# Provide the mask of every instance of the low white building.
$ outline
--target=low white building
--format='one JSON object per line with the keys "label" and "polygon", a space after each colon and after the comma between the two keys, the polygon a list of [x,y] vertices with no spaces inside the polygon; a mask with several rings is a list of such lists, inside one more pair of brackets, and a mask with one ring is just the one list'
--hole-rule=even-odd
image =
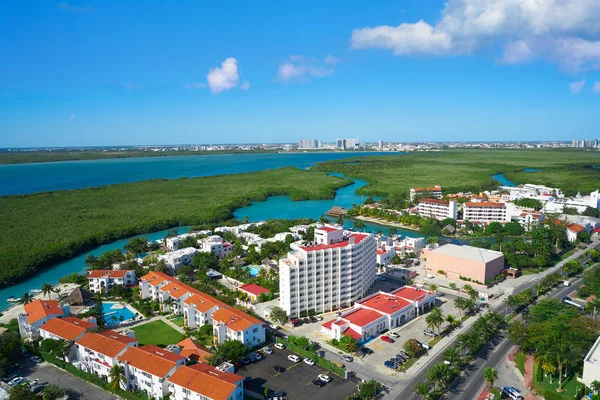
{"label": "low white building", "polygon": [[415,238],[407,236],[399,240],[394,240],[394,244],[397,253],[399,253],[403,256],[408,253],[413,253],[418,256],[423,248],[425,248],[426,244],[426,239],[423,237],[419,237]]}
{"label": "low white building", "polygon": [[440,199],[425,198],[420,200],[417,207],[417,211],[419,215],[426,218],[431,217],[441,221],[448,218],[457,219],[457,202],[452,200],[453,201],[448,201]]}
{"label": "low white building", "polygon": [[517,222],[527,231],[531,231],[532,227],[539,225],[543,221],[545,217],[544,213],[531,210],[521,210],[519,214],[516,217]]}
{"label": "low white building", "polygon": [[547,202],[551,198],[562,198],[564,195],[560,188],[553,188],[542,185],[529,184],[525,184],[514,187],[508,186],[501,186],[498,188],[502,191],[508,191],[510,200],[516,200],[525,198],[529,198]]}
{"label": "low white building", "polygon": [[377,336],[383,331],[399,327],[422,313],[425,309],[429,309],[435,305],[436,293],[416,287],[404,286],[389,293],[379,291],[357,302],[353,309],[345,312],[338,317],[323,324],[320,332],[331,338],[339,339],[344,335],[348,335],[362,343]]}
{"label": "low white building", "polygon": [[168,380],[171,398],[175,400],[243,400],[244,396],[243,377],[234,373],[204,364],[196,364],[189,366],[182,366],[176,370],[174,374]]}
{"label": "low white building", "polygon": [[589,225],[584,225],[572,223],[568,223],[566,226],[566,230],[567,238],[570,242],[576,242],[578,239],[579,234],[585,231],[589,231]]}
{"label": "low white building", "polygon": [[421,188],[410,188],[410,198],[411,202],[414,202],[418,196],[426,197],[436,199],[442,199],[443,195],[442,187],[440,185],[436,185],[428,188],[419,187]]}
{"label": "low white building", "polygon": [[130,287],[138,285],[134,270],[91,270],[88,275],[89,291],[93,293],[108,292],[114,286]]}
{"label": "low white building", "polygon": [[204,252],[209,252],[214,254],[216,258],[220,260],[224,258],[229,254],[233,247],[230,243],[223,241],[222,237],[217,235],[213,235],[203,239],[198,240],[199,247],[199,251]]}
{"label": "low white building", "polygon": [[262,321],[247,314],[233,307],[221,307],[212,314],[213,334],[217,343],[221,344],[228,340],[237,340],[250,347],[258,345],[265,342],[265,330]]}
{"label": "low white building", "polygon": [[377,242],[377,265],[381,266],[390,264],[392,259],[396,253],[393,240],[386,238],[382,237],[378,237]]}
{"label": "low white building", "polygon": [[600,199],[600,195],[598,189],[587,196],[583,196],[579,194],[577,196],[569,198],[555,199],[546,203],[543,209],[546,213],[563,213],[565,207],[574,208],[581,214],[587,207],[598,208]]}
{"label": "low white building", "polygon": [[158,260],[164,260],[166,267],[172,272],[174,272],[183,266],[192,264],[194,257],[198,252],[198,249],[191,247],[186,248],[170,252],[163,255],[158,255]]}
{"label": "low white building", "polygon": [[196,233],[184,233],[186,234],[182,234],[175,236],[166,238],[165,243],[166,243],[166,247],[173,251],[178,250],[179,250],[181,244],[186,238],[190,237],[194,237],[198,234]]}
{"label": "low white building", "polygon": [[80,369],[86,372],[91,373],[103,378],[108,379],[110,369],[118,363],[118,357],[124,353],[129,347],[138,347],[138,341],[132,337],[126,336],[114,331],[109,330],[97,333],[88,332],[75,342],[78,361],[76,366]]}
{"label": "low white building", "polygon": [[[169,394],[169,384],[168,380],[175,372],[179,367],[185,364],[186,357],[174,352],[169,351],[152,345],[137,347],[129,347],[119,358],[119,363],[124,368],[126,383],[121,383],[121,387],[126,390],[135,391],[145,391],[149,398],[160,400]],[[176,352],[180,349],[175,346]]]}
{"label": "low white building", "polygon": [[17,318],[20,336],[23,338],[34,339],[38,338],[40,334],[40,327],[53,318],[61,317],[70,315],[70,309],[68,305],[61,307],[57,300],[46,300],[38,299],[29,303],[24,306],[24,312],[20,314]]}
{"label": "low white building", "polygon": [[583,372],[581,382],[585,384],[590,389],[592,382],[600,380],[600,336],[598,338],[592,347],[589,351],[584,359]]}

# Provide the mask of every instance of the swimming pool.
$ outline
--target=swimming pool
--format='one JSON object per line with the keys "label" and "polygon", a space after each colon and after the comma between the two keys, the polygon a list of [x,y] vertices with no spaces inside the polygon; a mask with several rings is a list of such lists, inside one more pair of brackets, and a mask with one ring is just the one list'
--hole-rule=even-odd
{"label": "swimming pool", "polygon": [[103,302],[102,304],[104,315],[104,321],[109,325],[116,325],[120,322],[126,321],[134,318],[135,314],[128,306],[124,306],[122,303],[112,302]]}
{"label": "swimming pool", "polygon": [[255,266],[252,265],[248,266],[250,274],[250,276],[254,277],[255,276],[259,274],[261,268],[259,266]]}

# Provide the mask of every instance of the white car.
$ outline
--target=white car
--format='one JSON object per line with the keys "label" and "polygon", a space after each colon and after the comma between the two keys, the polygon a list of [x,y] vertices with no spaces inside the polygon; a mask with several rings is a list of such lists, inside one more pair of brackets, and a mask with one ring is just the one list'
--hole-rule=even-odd
{"label": "white car", "polygon": [[299,357],[295,355],[291,354],[292,355],[288,355],[288,360],[293,361],[291,362],[297,363],[301,361],[300,357]]}
{"label": "white car", "polygon": [[274,352],[271,348],[267,347],[265,347],[264,349],[263,347],[263,352],[270,355],[274,353]]}
{"label": "white car", "polygon": [[275,324],[271,324],[269,325],[271,329],[276,330],[280,329],[279,328],[279,326]]}
{"label": "white car", "polygon": [[275,346],[274,347],[281,350],[285,349],[285,346],[281,343],[277,343],[273,345]]}
{"label": "white car", "polygon": [[318,316],[316,317],[318,321],[322,321],[323,319],[323,317],[322,316]]}
{"label": "white car", "polygon": [[392,337],[397,339],[400,338],[400,335],[396,334],[398,333],[393,332],[389,332],[388,335]]}
{"label": "white car", "polygon": [[318,375],[318,378],[323,381],[328,383],[332,380],[331,379],[327,374],[322,374]]}
{"label": "white car", "polygon": [[313,366],[311,365],[315,365],[315,363],[312,359],[308,358],[306,358],[302,361],[307,364]]}

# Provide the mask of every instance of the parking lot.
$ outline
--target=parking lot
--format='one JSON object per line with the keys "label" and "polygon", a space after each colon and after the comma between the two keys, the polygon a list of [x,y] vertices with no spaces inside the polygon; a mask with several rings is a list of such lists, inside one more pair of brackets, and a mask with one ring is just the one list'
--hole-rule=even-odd
{"label": "parking lot", "polygon": [[[260,352],[264,359],[242,367],[236,373],[253,379],[244,387],[264,396],[264,387],[268,387],[272,391],[285,391],[287,399],[321,399],[325,400],[342,399],[357,391],[355,384],[331,373],[317,365],[310,366],[302,362],[294,363],[286,358],[293,353],[288,350],[280,350],[270,347],[275,351],[271,356]],[[320,374],[327,374],[333,379],[322,388],[311,383]],[[286,368],[285,372],[278,373],[272,368],[276,365]]]}

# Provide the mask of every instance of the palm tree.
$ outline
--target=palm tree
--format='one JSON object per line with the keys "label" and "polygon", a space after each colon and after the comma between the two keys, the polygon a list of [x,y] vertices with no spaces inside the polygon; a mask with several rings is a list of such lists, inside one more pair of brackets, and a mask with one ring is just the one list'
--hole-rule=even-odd
{"label": "palm tree", "polygon": [[108,379],[109,380],[111,389],[116,390],[120,389],[121,383],[125,384],[126,382],[125,372],[123,366],[117,364],[112,367],[109,372]]}
{"label": "palm tree", "polygon": [[454,315],[450,314],[449,313],[446,317],[446,323],[447,321],[452,328],[453,329],[455,329],[459,327],[461,323],[459,319],[457,319]]}
{"label": "palm tree", "polygon": [[57,293],[57,291],[53,285],[49,283],[45,283],[40,287],[41,291],[44,296],[48,296],[48,299],[50,299],[50,294],[53,293]]}
{"label": "palm tree", "polygon": [[546,376],[550,375],[550,384],[552,384],[553,380],[553,376],[557,369],[555,365],[553,364],[552,360],[545,360],[541,362],[541,367],[543,371],[544,371]]}
{"label": "palm tree", "polygon": [[594,380],[590,385],[590,387],[594,393],[599,393],[600,391],[600,381],[596,380]]}
{"label": "palm tree", "polygon": [[465,299],[461,297],[457,297],[456,299],[455,297],[454,303],[455,307],[459,309],[459,318],[463,317],[462,316],[461,314],[466,308],[466,299]]}
{"label": "palm tree", "polygon": [[352,340],[347,343],[346,342],[345,349],[346,351],[351,353],[355,352],[358,348],[358,343],[356,340]]}
{"label": "palm tree", "polygon": [[430,386],[428,383],[424,382],[417,384],[414,389],[414,392],[421,396],[421,400],[427,400],[431,391]]}
{"label": "palm tree", "polygon": [[21,297],[20,304],[25,305],[32,302],[34,298],[33,297],[29,292],[25,292]]}
{"label": "palm tree", "polygon": [[445,387],[451,375],[451,372],[449,366],[445,364],[435,364],[429,369],[427,373],[428,381],[434,385],[434,389],[436,390],[440,387]]}
{"label": "palm tree", "polygon": [[460,361],[461,360],[461,356],[459,352],[455,347],[452,347],[445,351],[446,352],[442,355],[444,360],[449,362],[452,366],[456,366]]}
{"label": "palm tree", "polygon": [[494,382],[498,379],[499,375],[497,370],[493,367],[486,367],[483,371],[483,376],[485,380],[489,385],[489,386],[493,387]]}
{"label": "palm tree", "polygon": [[59,355],[62,360],[67,361],[67,357],[71,351],[73,345],[70,341],[64,340],[59,340],[59,342],[57,346],[57,351]]}
{"label": "palm tree", "polygon": [[174,299],[172,297],[168,297],[163,301],[162,305],[168,309],[168,312],[172,312],[171,307],[174,303]]}
{"label": "palm tree", "polygon": [[434,307],[428,315],[427,314],[426,320],[428,328],[432,329],[435,328],[439,331],[439,329],[444,320],[443,314],[440,308],[438,307]]}
{"label": "palm tree", "polygon": [[437,285],[432,283],[432,284],[429,285],[429,289],[434,292],[436,292],[438,288],[438,286]]}

